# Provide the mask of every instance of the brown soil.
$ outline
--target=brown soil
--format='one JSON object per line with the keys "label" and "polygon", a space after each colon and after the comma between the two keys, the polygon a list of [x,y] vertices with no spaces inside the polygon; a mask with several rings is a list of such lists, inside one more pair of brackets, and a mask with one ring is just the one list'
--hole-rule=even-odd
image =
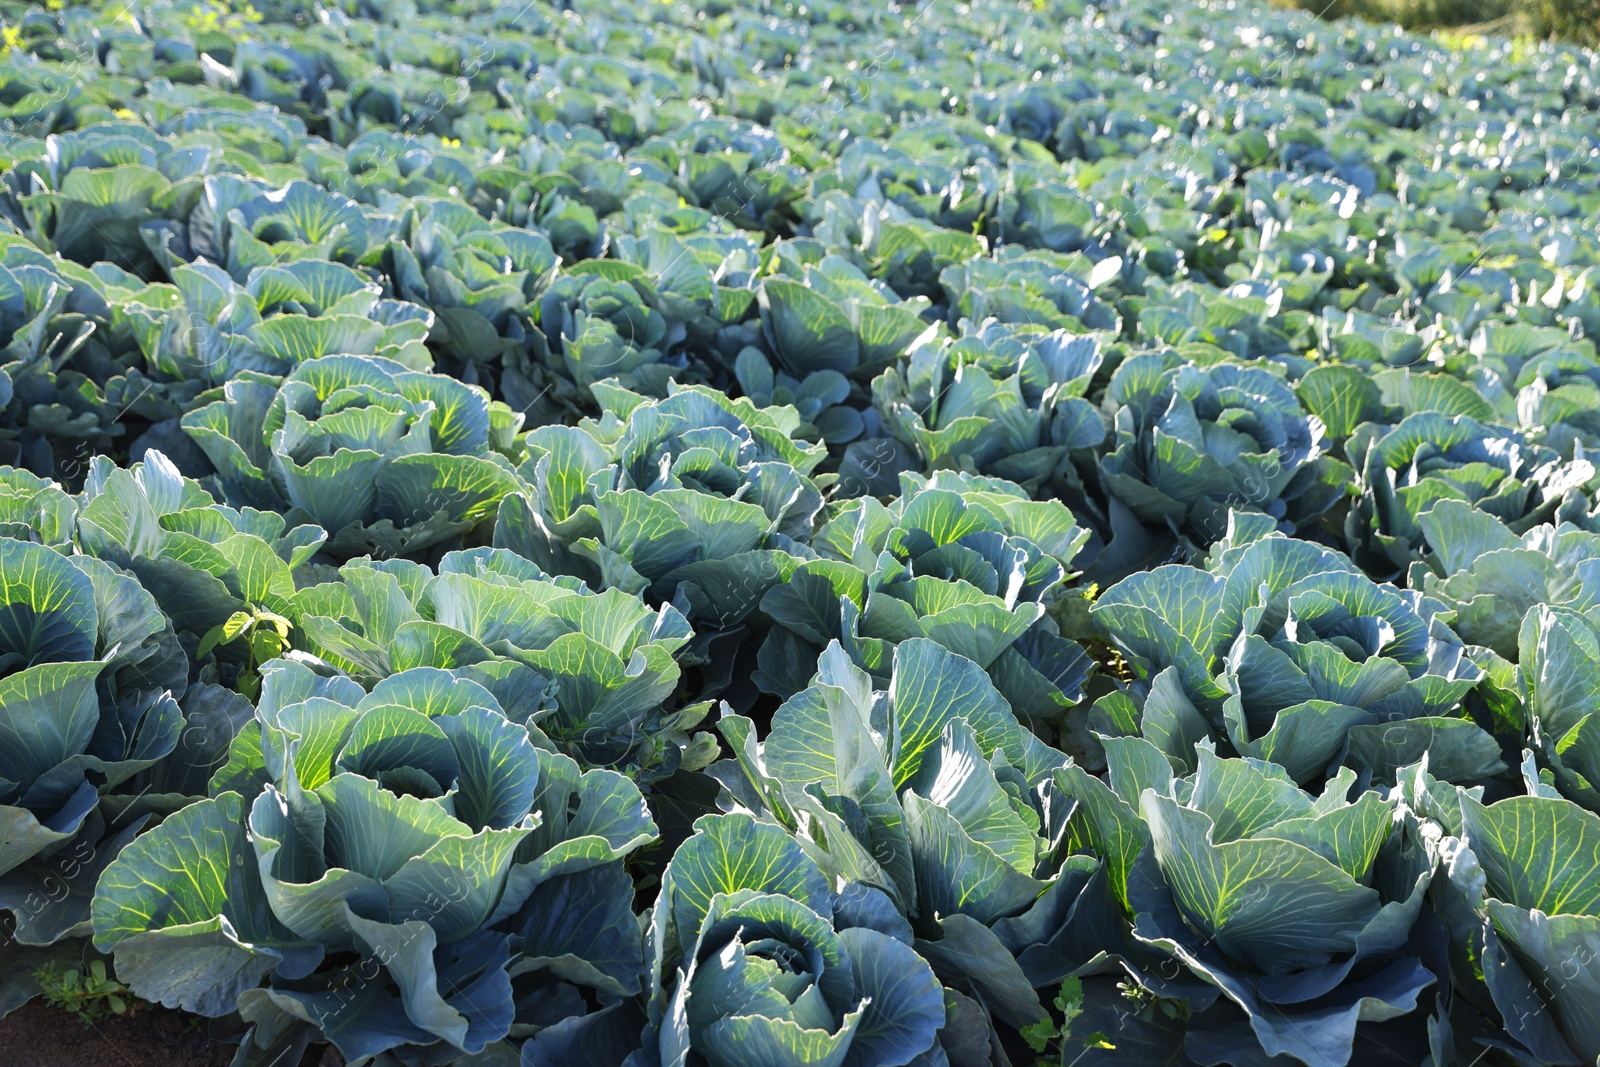
{"label": "brown soil", "polygon": [[36,999],[0,1021],[0,1067],[227,1067],[237,1047],[208,1038],[202,1021],[156,1007],[144,1007],[127,1017],[108,1016],[87,1025],[68,1013]]}
{"label": "brown soil", "polygon": [[[35,998],[0,1020],[0,1067],[228,1067],[239,1047],[206,1036],[206,1019],[142,1003],[131,1016],[108,1016],[86,1025],[76,1017]],[[298,1067],[344,1067],[344,1059],[332,1045],[311,1045]]]}
{"label": "brown soil", "polygon": [[[73,1016],[35,999],[0,1021],[0,1067],[228,1067],[237,1047],[209,1038],[203,1020],[155,1006],[142,1005],[132,1016],[102,1018],[87,1026]],[[309,1049],[304,1067],[332,1067],[343,1062],[331,1048]]]}

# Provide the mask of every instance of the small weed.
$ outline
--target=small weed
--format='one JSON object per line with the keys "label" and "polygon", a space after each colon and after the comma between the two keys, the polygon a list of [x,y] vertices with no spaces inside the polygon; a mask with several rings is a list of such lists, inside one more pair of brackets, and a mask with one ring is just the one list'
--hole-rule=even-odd
{"label": "small weed", "polygon": [[104,960],[92,960],[86,968],[50,966],[39,969],[34,976],[46,1001],[53,1006],[70,1012],[79,1018],[86,1027],[109,1015],[124,1016],[136,1011],[140,1003],[125,985],[109,975]]}
{"label": "small weed", "polygon": [[[1070,975],[1062,984],[1053,1002],[1054,1007],[1061,1017],[1058,1022],[1053,1016],[1023,1028],[1020,1034],[1035,1052],[1044,1053],[1052,1047],[1065,1043],[1071,1035],[1073,1023],[1083,1013],[1084,993],[1081,980]],[[1104,1034],[1097,1032],[1076,1039],[1086,1048],[1114,1049],[1115,1045],[1106,1040]],[[1041,1059],[1041,1064],[1049,1062]]]}
{"label": "small weed", "polygon": [[234,612],[226,621],[207,632],[199,643],[196,658],[203,659],[211,650],[232,645],[242,650],[244,661],[235,686],[240,693],[252,700],[259,698],[261,683],[258,666],[279,656],[288,646],[288,638],[291,627],[289,620],[271,612],[252,606],[250,610]]}

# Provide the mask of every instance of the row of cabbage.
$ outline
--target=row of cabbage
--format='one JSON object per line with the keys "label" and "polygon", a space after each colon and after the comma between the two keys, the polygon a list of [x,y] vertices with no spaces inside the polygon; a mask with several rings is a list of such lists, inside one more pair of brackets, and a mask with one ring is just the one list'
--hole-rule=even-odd
{"label": "row of cabbage", "polygon": [[[6,588],[6,872],[0,879],[18,966],[76,957],[88,935],[138,994],[244,1028],[240,1063],[268,1062],[328,1039],[353,1063],[385,1053],[420,1062],[615,1062],[739,1062],[769,1046],[782,1062],[986,1062],[1045,1013],[1038,990],[1090,975],[1088,1010],[1111,1046],[1212,1064],[1286,1053],[1310,1064],[1346,1062],[1360,1037],[1447,1057],[1504,1027],[1524,1056],[1571,1064],[1584,1054],[1595,829],[1591,724],[1598,642],[1580,587],[1600,552],[1597,535],[1545,525],[1519,539],[1488,513],[1450,501],[1422,518],[1452,574],[1421,592],[1373,582],[1337,551],[1280,534],[1265,514],[1238,511],[1204,567],[1173,564],[1127,578],[1097,598],[1093,615],[1144,680],[1116,686],[1088,711],[1103,777],[1036,735],[1078,696],[1089,660],[1055,629],[1064,568],[1042,545],[1082,546],[1063,508],[966,475],[907,481],[904,504],[852,503],[802,545],[758,518],[777,544],[672,570],[673,596],[547,572],[518,548],[454,549],[431,566],[397,558],[316,564],[323,528],[222,505],[155,451],[129,471],[99,460],[82,495],[12,471],[13,532],[40,531],[42,540],[0,539]],[[793,664],[795,641],[827,641],[814,673],[762,729],[722,704],[713,740],[682,679],[728,688],[715,645],[738,631],[702,587],[740,603]],[[654,813],[702,769],[720,798],[670,857],[642,927],[628,857],[660,836]],[[1510,659],[1460,638],[1445,621],[1462,598],[1510,618]],[[663,512],[745,502],[682,486],[605,492]],[[1525,612],[1470,588],[1544,567],[1553,589]],[[508,497],[495,530],[548,530],[530,491]],[[865,607],[827,582],[878,549]],[[1006,599],[980,593],[984,569],[1010,572]],[[602,522],[599,535],[570,542],[577,555],[607,556]],[[31,994],[25,969],[7,976],[8,1004]]]}
{"label": "row of cabbage", "polygon": [[1600,912],[1600,755],[1590,723],[1600,675],[1597,419],[1594,55],[1575,51],[1452,55],[1423,40],[1281,15],[991,4],[864,13],[839,5],[584,10],[457,4],[231,6],[158,2],[135,10],[8,8],[0,305],[10,339],[0,367],[0,779],[6,1009],[33,994],[35,967],[99,949],[138,995],[212,1018],[246,1064],[283,1063],[328,1040],[353,1064],[1003,1064],[1027,1055],[1057,987],[1074,978],[1062,1062],[1396,1062],[1592,1063]]}

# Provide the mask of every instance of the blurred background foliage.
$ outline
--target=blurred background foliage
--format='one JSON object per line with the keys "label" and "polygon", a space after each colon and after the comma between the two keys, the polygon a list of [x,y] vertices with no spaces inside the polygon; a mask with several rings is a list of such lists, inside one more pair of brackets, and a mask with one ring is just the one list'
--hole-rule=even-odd
{"label": "blurred background foliage", "polygon": [[1298,8],[1329,19],[1354,17],[1383,22],[1393,22],[1413,30],[1454,30],[1469,43],[1474,35],[1490,33],[1516,37],[1565,39],[1592,47],[1600,44],[1600,0],[1278,0],[1284,6]]}

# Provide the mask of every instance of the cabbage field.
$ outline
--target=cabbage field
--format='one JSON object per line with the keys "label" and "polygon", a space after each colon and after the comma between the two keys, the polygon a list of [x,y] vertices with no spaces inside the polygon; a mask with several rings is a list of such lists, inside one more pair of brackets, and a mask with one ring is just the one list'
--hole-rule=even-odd
{"label": "cabbage field", "polygon": [[1600,55],[1570,47],[1402,32],[1225,2],[734,0],[0,0],[0,1015],[40,998],[187,1013],[248,1067],[974,1067],[1215,1065],[1593,1067],[1600,1051]]}

